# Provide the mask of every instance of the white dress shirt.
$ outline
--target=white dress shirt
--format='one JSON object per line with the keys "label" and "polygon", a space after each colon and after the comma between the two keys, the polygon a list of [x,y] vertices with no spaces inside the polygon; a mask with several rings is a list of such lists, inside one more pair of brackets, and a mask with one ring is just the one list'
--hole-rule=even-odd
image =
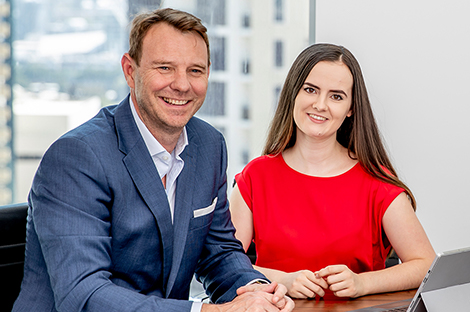
{"label": "white dress shirt", "polygon": [[175,195],[176,187],[176,181],[184,166],[184,162],[181,158],[180,155],[188,144],[188,140],[187,136],[186,127],[184,127],[183,131],[178,139],[175,149],[170,154],[158,141],[150,132],[138,115],[131,97],[129,97],[129,101],[134,119],[153,160],[161,179],[166,176],[166,185],[165,189],[166,191],[172,219],[173,222],[174,216]]}
{"label": "white dress shirt", "polygon": [[[166,176],[166,185],[165,189],[170,209],[172,220],[174,220],[174,212],[176,184],[176,180],[184,166],[184,162],[181,158],[180,155],[188,144],[187,132],[185,126],[179,138],[175,148],[170,154],[150,132],[138,115],[131,97],[129,95],[129,101],[131,108],[132,114],[141,135],[153,160],[161,179]],[[202,308],[202,302],[194,302],[191,308],[191,312],[200,312]]]}

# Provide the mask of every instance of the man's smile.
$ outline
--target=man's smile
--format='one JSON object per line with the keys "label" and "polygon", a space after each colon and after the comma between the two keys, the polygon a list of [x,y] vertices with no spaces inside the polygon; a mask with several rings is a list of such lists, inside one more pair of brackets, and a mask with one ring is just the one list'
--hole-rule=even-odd
{"label": "man's smile", "polygon": [[173,105],[184,105],[188,103],[190,101],[186,100],[180,100],[172,99],[164,97],[162,99],[167,103]]}

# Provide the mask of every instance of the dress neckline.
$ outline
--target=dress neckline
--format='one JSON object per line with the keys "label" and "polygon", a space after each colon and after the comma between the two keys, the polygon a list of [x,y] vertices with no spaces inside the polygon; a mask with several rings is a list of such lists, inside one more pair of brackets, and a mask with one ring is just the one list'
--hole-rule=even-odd
{"label": "dress neckline", "polygon": [[345,171],[337,175],[322,177],[324,176],[319,176],[309,175],[298,171],[288,165],[283,156],[281,152],[278,156],[279,156],[281,161],[285,167],[294,172],[302,176],[313,178],[322,179],[324,179],[339,178],[348,174],[352,172],[358,168],[360,168],[360,163],[358,162],[351,167]]}

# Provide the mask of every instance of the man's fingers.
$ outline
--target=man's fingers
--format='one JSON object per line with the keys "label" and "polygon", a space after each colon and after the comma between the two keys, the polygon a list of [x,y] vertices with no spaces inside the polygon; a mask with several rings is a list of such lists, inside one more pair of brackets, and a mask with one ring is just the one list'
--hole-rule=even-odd
{"label": "man's fingers", "polygon": [[263,291],[269,293],[273,294],[277,286],[277,282],[274,282],[270,284],[263,284],[255,283],[248,285],[243,286],[238,288],[237,291],[237,295],[240,295],[247,292]]}
{"label": "man's fingers", "polygon": [[274,281],[270,284],[259,284],[257,283],[249,285],[243,286],[237,289],[237,295],[240,296],[245,295],[249,292],[260,292],[264,293],[263,297],[269,300],[273,306],[285,312],[292,311],[294,307],[294,302],[290,298],[286,296],[287,292],[287,288],[285,286]]}
{"label": "man's fingers", "polygon": [[293,311],[293,310],[295,306],[295,305],[292,299],[288,297],[285,297],[286,302],[285,306],[281,309],[281,312],[288,312]]}
{"label": "man's fingers", "polygon": [[237,295],[239,296],[249,291],[247,288],[247,286],[241,286],[243,287],[239,287],[236,291]]}
{"label": "man's fingers", "polygon": [[275,303],[273,304],[278,308],[282,310],[280,311],[292,311],[295,305],[292,299],[286,296],[284,296]]}
{"label": "man's fingers", "polygon": [[[268,284],[261,285],[264,287],[262,290],[267,292],[270,293],[274,293],[274,295],[276,295],[277,289],[279,284],[277,282],[273,281],[272,283]],[[281,295],[284,296],[285,293]]]}
{"label": "man's fingers", "polygon": [[[225,306],[225,309],[222,309],[222,311],[261,311],[274,312],[278,312],[283,308],[275,306],[272,302],[272,297],[273,295],[263,291],[256,291],[252,292],[248,291],[243,294],[236,297],[233,301],[226,303],[220,306]],[[291,310],[284,310],[287,311],[293,311]]]}
{"label": "man's fingers", "polygon": [[276,281],[272,282],[271,286],[274,287],[273,292],[274,290],[273,303],[277,303],[280,299],[284,298],[287,293],[287,288],[282,284],[278,284]]}

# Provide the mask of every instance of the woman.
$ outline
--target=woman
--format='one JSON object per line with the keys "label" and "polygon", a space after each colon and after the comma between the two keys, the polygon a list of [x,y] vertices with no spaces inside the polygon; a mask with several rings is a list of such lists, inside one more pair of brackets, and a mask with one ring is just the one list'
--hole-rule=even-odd
{"label": "woman", "polygon": [[[368,294],[418,288],[436,254],[415,214],[416,204],[412,192],[398,177],[383,146],[370,104],[359,64],[352,54],[344,47],[328,44],[315,44],[304,50],[293,63],[285,82],[262,156],[251,161],[236,178],[237,184],[232,193],[230,204],[233,222],[237,230],[236,235],[246,250],[254,239],[257,252],[256,268],[270,279],[286,285],[290,296],[296,298],[309,298],[330,292],[337,297],[358,297]],[[403,263],[385,269],[385,260],[393,247]]]}

